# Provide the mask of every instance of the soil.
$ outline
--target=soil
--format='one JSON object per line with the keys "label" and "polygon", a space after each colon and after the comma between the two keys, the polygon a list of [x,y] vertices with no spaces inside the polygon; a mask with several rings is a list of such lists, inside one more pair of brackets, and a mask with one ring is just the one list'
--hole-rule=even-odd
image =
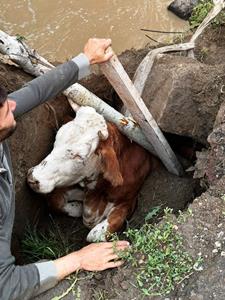
{"label": "soil", "polygon": [[[136,287],[135,274],[136,269],[127,264],[118,269],[95,273],[82,272],[78,274],[78,281],[73,292],[68,293],[63,299],[67,300],[78,299],[139,300],[143,299],[162,300],[194,300],[224,299],[225,289],[225,219],[224,215],[225,209],[225,176],[221,177],[219,181],[202,194],[197,181],[193,179],[193,173],[189,172],[184,177],[179,178],[168,173],[161,165],[152,172],[146,180],[140,192],[137,208],[128,225],[133,226],[138,226],[142,224],[145,216],[151,209],[157,206],[174,208],[174,212],[191,208],[192,214],[186,212],[186,219],[184,224],[179,224],[174,215],[174,222],[177,226],[177,231],[183,236],[185,243],[185,249],[195,260],[200,254],[203,259],[202,269],[195,272],[181,283],[171,294],[160,297],[144,297]],[[10,144],[13,156],[13,161],[15,172],[17,196],[17,211],[13,242],[15,246],[14,250],[18,261],[22,261],[19,253],[20,241],[24,228],[24,218],[39,224],[41,229],[48,227],[51,222],[45,205],[44,198],[34,194],[27,187],[25,182],[26,170],[41,160],[49,151],[52,146],[54,136],[56,129],[56,123],[50,106],[42,105],[22,118],[18,122],[18,130],[11,139]],[[225,27],[214,29],[208,29],[198,42],[196,52],[198,59],[203,63],[212,65],[224,64],[225,50]],[[54,216],[55,223],[59,226],[62,233],[76,243],[77,249],[86,244],[85,239],[87,231],[82,224],[80,219],[74,219],[63,216]],[[13,66],[6,66],[0,63],[0,83],[6,86],[9,91],[15,90],[32,78]],[[103,78],[97,74],[91,77],[83,83],[98,95],[107,100],[113,105],[117,105],[118,99],[113,90]],[[132,78],[137,66],[149,49],[145,49],[141,51],[127,51],[121,56],[121,60]],[[72,113],[66,99],[62,96],[49,102],[57,113],[57,121],[61,124],[65,115]],[[48,300],[66,291],[71,285],[71,280],[65,279],[53,289],[34,299]],[[194,141],[191,148],[184,142],[187,150],[191,150],[191,155],[186,151],[186,158],[180,158],[185,169],[193,165],[193,153],[196,149]],[[176,137],[178,141],[181,137]]]}

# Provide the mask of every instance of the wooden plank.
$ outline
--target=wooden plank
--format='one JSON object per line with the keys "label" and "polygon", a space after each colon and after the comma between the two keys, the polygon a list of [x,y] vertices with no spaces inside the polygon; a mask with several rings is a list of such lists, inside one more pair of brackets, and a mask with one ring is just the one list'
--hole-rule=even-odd
{"label": "wooden plank", "polygon": [[116,55],[114,55],[109,61],[101,65],[100,67],[102,71],[116,91],[127,108],[132,115],[135,121],[140,125],[147,140],[151,143],[157,154],[169,172],[170,172],[176,175],[183,175],[183,170],[174,153],[165,138],[157,124],[145,104],[123,67]]}

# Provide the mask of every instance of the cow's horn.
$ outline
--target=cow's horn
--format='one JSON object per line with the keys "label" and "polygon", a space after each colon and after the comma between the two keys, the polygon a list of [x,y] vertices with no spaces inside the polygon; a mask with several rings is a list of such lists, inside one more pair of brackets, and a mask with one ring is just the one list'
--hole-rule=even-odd
{"label": "cow's horn", "polygon": [[107,139],[107,137],[103,135],[104,134],[100,131],[98,131],[98,135],[100,140],[103,141]]}

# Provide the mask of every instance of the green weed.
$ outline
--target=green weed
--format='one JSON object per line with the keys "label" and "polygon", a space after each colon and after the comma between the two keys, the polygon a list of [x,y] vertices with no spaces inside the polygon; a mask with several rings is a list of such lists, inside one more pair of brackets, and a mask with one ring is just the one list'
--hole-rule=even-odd
{"label": "green weed", "polygon": [[[192,29],[198,27],[202,22],[214,5],[212,0],[200,0],[198,5],[194,8],[191,16],[189,20],[189,22],[191,26]],[[225,24],[225,13],[223,9],[218,16],[212,21],[212,25],[216,26],[223,25]]]}
{"label": "green weed", "polygon": [[147,214],[145,218],[145,222],[148,222],[158,215],[160,211],[161,207],[162,206],[155,206],[157,207],[153,207],[152,210],[150,210],[148,214]]}
{"label": "green weed", "polygon": [[175,225],[171,216],[171,210],[167,209],[162,222],[154,225],[145,223],[140,229],[128,229],[125,233],[128,240],[130,240],[132,246],[127,251],[119,253],[119,256],[123,259],[128,261],[132,266],[136,268],[136,284],[145,296],[154,296],[165,295],[172,291],[177,285],[192,274],[196,263],[184,249],[182,237],[177,232],[177,226]]}

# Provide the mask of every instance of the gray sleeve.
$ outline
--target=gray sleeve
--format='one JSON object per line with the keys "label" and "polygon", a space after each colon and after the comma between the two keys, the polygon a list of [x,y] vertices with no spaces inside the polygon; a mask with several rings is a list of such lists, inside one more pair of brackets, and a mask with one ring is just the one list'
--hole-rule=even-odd
{"label": "gray sleeve", "polygon": [[39,294],[52,287],[57,283],[57,273],[55,265],[52,261],[41,263],[24,265],[24,266],[15,265],[15,259],[10,250],[11,238],[11,233],[13,218],[13,204],[10,210],[9,188],[10,189],[8,182],[0,174],[0,300],[27,300],[34,296]]}
{"label": "gray sleeve", "polygon": [[54,261],[47,261],[45,262],[37,263],[35,264],[38,270],[39,274],[40,286],[38,290],[35,294],[35,296],[40,294],[54,287],[58,282],[57,275],[57,271],[54,263],[52,262]]}
{"label": "gray sleeve", "polygon": [[40,283],[39,274],[37,267],[33,264],[22,266],[15,266],[15,258],[11,255],[9,242],[5,240],[5,237],[1,235],[0,240],[0,247],[1,245],[0,252],[0,299],[9,300],[28,300],[39,291],[40,287]]}
{"label": "gray sleeve", "polygon": [[31,264],[23,266],[16,266],[14,263],[15,259],[10,253],[9,247],[5,243],[1,243],[0,266],[0,299],[9,300],[27,300],[44,292],[49,289],[54,287],[58,283],[56,267],[52,261],[49,261],[41,263]]}
{"label": "gray sleeve", "polygon": [[15,117],[19,116],[31,110],[35,107],[54,97],[58,94],[83,77],[90,74],[89,63],[89,59],[82,53],[70,61],[63,64],[53,69],[33,80],[29,82],[22,88],[8,95],[9,98],[15,100],[17,104],[14,114]]}

